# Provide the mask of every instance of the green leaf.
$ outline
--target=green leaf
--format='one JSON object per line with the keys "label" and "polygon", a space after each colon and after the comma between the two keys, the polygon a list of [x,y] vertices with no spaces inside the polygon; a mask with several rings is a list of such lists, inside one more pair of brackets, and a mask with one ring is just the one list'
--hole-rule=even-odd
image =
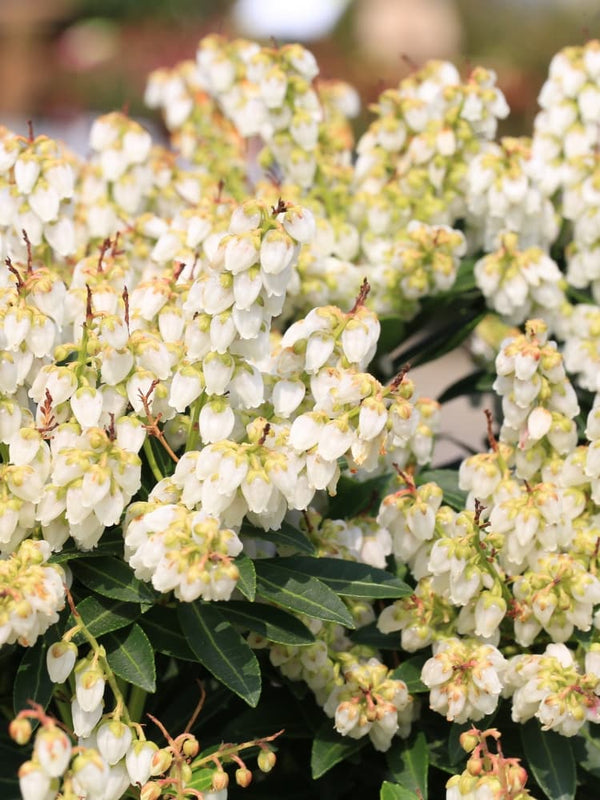
{"label": "green leaf", "polygon": [[279,565],[293,571],[317,578],[334,590],[337,594],[360,598],[401,598],[412,594],[414,590],[401,580],[384,570],[362,563],[327,557],[319,558],[313,558],[301,556],[295,556],[277,560]]}
{"label": "green leaf", "polygon": [[235,559],[235,563],[239,570],[239,579],[236,586],[245,597],[252,602],[254,601],[256,592],[256,573],[252,559],[242,553]]}
{"label": "green leaf", "polygon": [[75,543],[71,540],[58,552],[52,554],[49,560],[50,563],[62,563],[75,560],[95,558],[111,556],[117,556],[122,562],[123,552],[123,536],[120,528],[114,527],[104,532],[100,540],[93,550],[89,551],[83,551],[79,549]]}
{"label": "green leaf", "polygon": [[382,650],[399,650],[400,637],[398,632],[387,634],[383,634],[377,627],[377,622],[372,622],[355,630],[350,633],[350,638],[354,644],[364,645]]}
{"label": "green leaf", "polygon": [[430,740],[428,742],[428,747],[430,763],[438,769],[450,775],[456,774],[456,770],[455,766],[451,764],[448,755],[448,740],[446,736],[445,738]]}
{"label": "green leaf", "polygon": [[335,497],[330,500],[328,515],[330,519],[345,519],[356,516],[360,513],[378,509],[380,500],[385,493],[392,475],[388,473],[363,481],[357,481],[345,475],[341,476],[337,484]]}
{"label": "green leaf", "polygon": [[112,599],[135,603],[154,603],[159,596],[149,585],[137,579],[127,564],[122,560],[111,557],[103,557],[78,561],[73,567],[74,574],[84,585],[101,595]]}
{"label": "green leaf", "polygon": [[[19,768],[26,757],[22,747],[14,743],[8,736],[6,729],[7,726],[4,724],[0,727],[4,729],[0,733],[0,790],[3,800],[21,800],[22,796],[19,788],[18,773]],[[32,723],[36,723],[36,720],[31,720]]]}
{"label": "green leaf", "polygon": [[176,607],[155,606],[140,619],[140,625],[148,636],[154,649],[161,653],[175,658],[194,662],[197,660],[180,628]]}
{"label": "green leaf", "polygon": [[186,782],[186,789],[193,789],[199,792],[210,792],[212,785],[212,781],[216,770],[213,768],[201,768],[192,772],[192,776],[191,780]]}
{"label": "green leaf", "polygon": [[311,769],[313,779],[320,778],[334,766],[360,750],[366,745],[368,738],[364,737],[358,740],[341,736],[335,731],[332,720],[327,720],[319,729],[313,741],[311,756]]}
{"label": "green leaf", "polygon": [[55,632],[51,629],[44,635],[39,637],[33,646],[26,648],[16,673],[13,689],[13,704],[15,713],[30,707],[29,700],[34,701],[46,709],[52,697],[54,686],[48,674],[46,664],[46,655],[48,647],[58,639]]}
{"label": "green leaf", "polygon": [[463,259],[460,263],[455,281],[449,290],[441,294],[450,297],[461,295],[477,288],[474,273],[474,269],[475,259]]}
{"label": "green leaf", "polygon": [[296,529],[288,523],[284,521],[279,530],[273,530],[265,531],[245,523],[242,528],[242,534],[251,538],[257,538],[271,543],[280,548],[288,549],[293,552],[297,551],[312,555],[316,552],[313,544],[307,536],[301,531]]}
{"label": "green leaf", "polygon": [[571,739],[574,756],[577,764],[586,771],[600,779],[600,738],[595,734],[595,727],[591,726],[587,721],[581,729],[579,734]]}
{"label": "green leaf", "polygon": [[380,792],[380,800],[420,800],[419,795],[407,788],[403,786],[385,781],[382,784]]}
{"label": "green leaf", "polygon": [[[480,301],[470,305],[464,301],[448,306],[444,315],[445,324],[443,324],[415,343],[410,345],[398,354],[394,354],[394,363],[403,365],[409,362],[414,366],[419,366],[437,359],[458,347],[465,340],[484,317],[489,313]],[[439,300],[435,298],[431,300],[439,306],[437,311],[426,309],[413,323],[418,331],[424,323],[420,320],[434,314],[440,317]]]}
{"label": "green leaf", "polygon": [[253,651],[227,620],[220,610],[213,604],[196,601],[192,603],[181,603],[178,607],[178,614],[182,630],[197,660],[219,680],[251,706],[255,707],[259,700],[261,689],[260,667]]}
{"label": "green leaf", "polygon": [[257,572],[257,592],[263,598],[298,613],[319,619],[337,622],[349,628],[355,627],[351,616],[342,600],[324,583],[314,577],[294,572],[277,565],[270,560],[258,560],[255,565]]}
{"label": "green leaf", "polygon": [[248,603],[241,601],[231,601],[220,604],[220,609],[225,617],[232,623],[239,625],[277,643],[295,646],[304,646],[314,643],[315,639],[310,630],[296,617],[281,609],[261,603]]}
{"label": "green leaf", "polygon": [[522,746],[531,771],[540,788],[544,791],[549,800],[574,800],[576,788],[576,775],[575,762],[570,740],[552,731],[542,731],[538,720],[533,718],[520,727]]}
{"label": "green leaf", "polygon": [[[93,595],[89,595],[78,603],[76,607],[81,619],[91,634],[97,638],[126,626],[135,621],[141,613],[139,604],[127,603]],[[74,643],[79,645],[86,641],[83,633],[79,633],[73,639]],[[71,614],[67,623],[67,629],[75,626],[78,620]]]}
{"label": "green leaf", "polygon": [[467,493],[461,490],[458,485],[458,471],[450,469],[436,469],[434,470],[426,470],[417,474],[417,485],[421,486],[426,483],[436,483],[443,491],[444,502],[455,510],[462,512],[465,508]]}
{"label": "green leaf", "polygon": [[136,622],[128,629],[122,629],[108,635],[103,639],[107,660],[114,673],[129,683],[139,687],[148,692],[154,692],[156,688],[156,675],[153,649],[146,635],[141,627]]}
{"label": "green leaf", "polygon": [[405,341],[406,335],[406,325],[404,320],[400,316],[384,315],[379,317],[381,330],[377,345],[377,351],[376,358],[389,353]]}
{"label": "green leaf", "polygon": [[400,666],[393,671],[391,675],[392,679],[399,679],[405,682],[410,693],[421,693],[430,691],[426,685],[422,683],[420,676],[423,665],[427,659],[427,655],[421,654],[412,657],[403,662]]}
{"label": "green leaf", "polygon": [[427,781],[429,765],[429,754],[426,739],[422,731],[404,741],[396,739],[386,757],[389,768],[395,781],[404,788],[416,794],[418,789],[423,799],[427,800]]}
{"label": "green leaf", "polygon": [[492,391],[492,385],[495,379],[494,374],[485,369],[479,369],[460,379],[446,388],[437,398],[438,402],[442,404],[458,397],[484,393]]}

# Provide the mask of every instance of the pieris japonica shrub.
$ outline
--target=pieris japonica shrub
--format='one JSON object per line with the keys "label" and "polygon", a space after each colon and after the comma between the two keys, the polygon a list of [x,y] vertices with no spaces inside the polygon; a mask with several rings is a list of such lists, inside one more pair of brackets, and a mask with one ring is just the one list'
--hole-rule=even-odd
{"label": "pieris japonica shrub", "polygon": [[[319,80],[314,56],[298,44],[274,48],[212,36],[201,41],[195,58],[149,76],[146,103],[162,111],[171,146],[155,145],[142,125],[118,112],[100,117],[92,126],[86,161],[44,136],[0,130],[0,689],[4,717],[0,753],[3,797],[30,800],[201,798],[343,798],[504,800],[596,798],[600,784],[600,42],[564,49],[551,63],[531,137],[496,139],[497,123],[510,111],[491,71],[478,66],[464,77],[450,63],[432,62],[381,94],[366,132],[354,143],[350,120],[360,105],[352,86]],[[448,399],[485,394],[480,417],[481,447],[456,463],[436,466],[436,436]],[[409,369],[464,345],[471,347],[475,371],[432,398],[423,396]]]}

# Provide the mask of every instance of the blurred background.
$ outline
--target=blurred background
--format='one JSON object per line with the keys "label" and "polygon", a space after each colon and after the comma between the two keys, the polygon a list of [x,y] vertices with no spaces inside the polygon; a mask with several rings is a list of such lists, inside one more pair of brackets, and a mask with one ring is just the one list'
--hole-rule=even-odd
{"label": "blurred background", "polygon": [[[92,114],[120,109],[151,118],[141,102],[148,72],[193,57],[198,39],[209,32],[280,42],[292,40],[304,42],[316,55],[324,78],[342,78],[357,86],[365,108],[386,87],[397,84],[400,78],[429,58],[450,58],[465,74],[477,63],[494,68],[513,112],[500,133],[529,133],[537,94],[544,79],[550,57],[564,45],[579,44],[600,34],[600,4],[595,0],[0,0],[0,122],[14,129],[30,118],[45,126],[35,131],[61,135],[81,150]],[[366,113],[356,124],[365,125]]]}

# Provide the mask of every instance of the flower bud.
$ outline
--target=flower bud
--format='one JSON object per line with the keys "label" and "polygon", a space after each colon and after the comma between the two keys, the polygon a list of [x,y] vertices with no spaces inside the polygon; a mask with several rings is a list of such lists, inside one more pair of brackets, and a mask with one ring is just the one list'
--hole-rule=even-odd
{"label": "flower bud", "polygon": [[223,790],[228,788],[229,782],[229,775],[225,771],[221,769],[217,769],[213,774],[212,781],[212,790],[216,792]]}
{"label": "flower bud", "polygon": [[483,760],[480,758],[472,757],[467,763],[467,769],[469,773],[474,776],[479,776],[483,770]]}
{"label": "flower bud", "polygon": [[158,783],[154,782],[148,782],[141,787],[140,796],[140,800],[157,800],[160,798],[162,791],[161,787]]}
{"label": "flower bud", "polygon": [[248,768],[243,767],[236,770],[235,775],[236,784],[243,788],[247,788],[250,784],[252,780],[252,773]]}
{"label": "flower bud", "polygon": [[198,754],[199,750],[199,746],[198,742],[194,736],[191,736],[185,740],[182,746],[182,750],[185,756],[193,758]]}
{"label": "flower bud", "polygon": [[479,738],[474,734],[470,731],[466,731],[461,734],[459,740],[461,746],[467,753],[472,752],[479,743]]}
{"label": "flower bud", "polygon": [[154,776],[160,775],[167,771],[171,765],[173,758],[173,756],[170,750],[165,748],[157,751],[152,757],[151,768],[151,775]]}
{"label": "flower bud", "polygon": [[10,722],[8,730],[10,736],[17,744],[22,745],[27,744],[32,734],[32,726],[28,719],[24,718],[16,718]]}
{"label": "flower bud", "polygon": [[271,750],[266,749],[259,752],[257,758],[257,763],[259,768],[262,772],[267,773],[271,771],[275,765],[276,761],[276,757],[275,753]]}

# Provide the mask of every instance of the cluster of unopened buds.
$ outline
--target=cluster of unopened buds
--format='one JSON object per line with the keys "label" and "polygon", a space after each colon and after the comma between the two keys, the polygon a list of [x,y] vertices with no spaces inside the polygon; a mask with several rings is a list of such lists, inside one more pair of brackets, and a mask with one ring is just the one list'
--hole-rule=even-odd
{"label": "cluster of unopened buds", "polygon": [[[469,755],[465,769],[460,775],[454,775],[447,783],[446,800],[485,800],[489,798],[495,800],[524,800],[531,797],[526,787],[527,773],[517,758],[508,758],[503,755],[499,732],[495,728],[482,731],[472,728],[460,735],[460,744]],[[494,741],[495,753],[490,748],[489,739]]]}

